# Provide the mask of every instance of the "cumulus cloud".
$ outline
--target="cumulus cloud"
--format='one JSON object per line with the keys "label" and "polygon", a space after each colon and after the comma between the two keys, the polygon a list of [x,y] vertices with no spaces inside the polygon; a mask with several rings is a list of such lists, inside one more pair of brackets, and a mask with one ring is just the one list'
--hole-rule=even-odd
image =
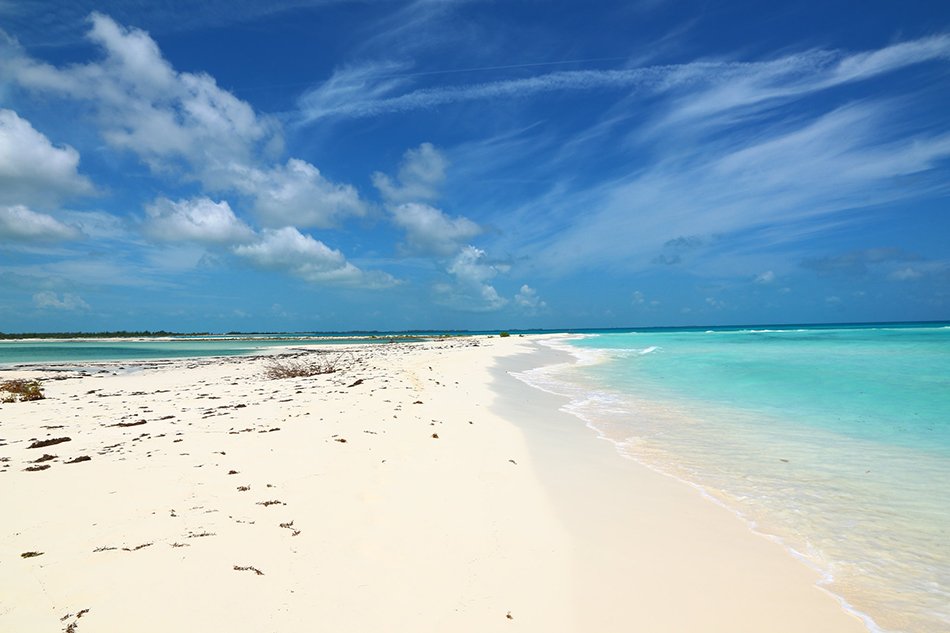
{"label": "cumulus cloud", "polygon": [[79,153],[70,146],[55,147],[50,140],[12,110],[0,109],[0,204],[31,204],[55,202],[64,197],[93,193],[93,187],[89,180],[78,173]]}
{"label": "cumulus cloud", "polygon": [[532,288],[528,285],[524,283],[515,297],[515,303],[521,308],[531,312],[535,312],[546,307],[546,303],[541,299],[536,290]]}
{"label": "cumulus cloud", "polygon": [[376,272],[366,273],[347,261],[341,252],[332,248],[308,235],[303,234],[293,227],[285,227],[277,230],[264,229],[260,237],[256,242],[235,247],[234,252],[259,267],[270,270],[287,271],[311,283],[367,286],[372,287],[390,286],[397,282],[386,273]]}
{"label": "cumulus cloud", "polygon": [[77,228],[66,224],[47,214],[35,212],[23,205],[0,206],[0,240],[38,242],[51,242],[78,239],[83,235]]}
{"label": "cumulus cloud", "polygon": [[754,282],[758,284],[765,285],[773,283],[775,280],[775,275],[773,271],[769,270],[755,276]]}
{"label": "cumulus cloud", "polygon": [[392,222],[405,232],[405,241],[398,245],[403,254],[436,258],[454,280],[454,284],[442,283],[435,287],[444,302],[464,310],[495,310],[507,303],[487,281],[500,271],[500,266],[485,263],[485,252],[466,243],[482,233],[482,227],[464,216],[452,217],[428,203],[439,196],[439,188],[445,179],[446,159],[431,143],[423,143],[419,147],[405,151],[395,180],[382,172],[373,173],[373,182],[383,198]]}
{"label": "cumulus cloud", "polygon": [[477,224],[462,216],[451,218],[438,209],[422,203],[404,203],[391,208],[390,213],[395,224],[406,231],[406,241],[403,248],[406,252],[425,255],[449,256],[458,251],[463,243],[483,232]]}
{"label": "cumulus cloud", "polygon": [[423,143],[417,148],[407,150],[400,165],[396,183],[388,176],[380,172],[373,173],[373,181],[385,201],[393,222],[406,232],[406,242],[400,246],[408,254],[448,257],[458,253],[464,243],[483,232],[476,223],[462,216],[450,217],[441,210],[426,203],[438,197],[439,187],[445,179],[446,159],[431,143]]}
{"label": "cumulus cloud", "polygon": [[263,224],[270,227],[294,226],[328,228],[337,225],[342,219],[352,216],[362,216],[366,214],[366,205],[360,198],[356,189],[350,185],[333,183],[322,175],[318,169],[308,162],[297,159],[289,159],[285,165],[279,165],[266,169],[243,166],[233,166],[235,188],[252,198],[254,209]]}
{"label": "cumulus cloud", "polygon": [[71,311],[87,311],[91,308],[82,298],[77,295],[69,293],[64,293],[60,299],[55,292],[48,291],[33,294],[33,302],[36,307],[42,309],[49,309]]}
{"label": "cumulus cloud", "polygon": [[444,155],[430,143],[423,143],[417,148],[407,150],[400,165],[396,184],[388,175],[376,171],[372,178],[374,184],[387,202],[394,204],[410,201],[432,200],[438,197],[440,187],[445,179],[445,171],[448,164]]}
{"label": "cumulus cloud", "polygon": [[253,230],[246,224],[235,216],[227,201],[216,202],[205,197],[173,201],[162,197],[146,207],[145,233],[154,239],[161,241],[189,241],[212,244],[232,244],[250,241],[254,236]]}
{"label": "cumulus cloud", "polygon": [[500,272],[500,267],[488,262],[485,251],[469,245],[464,247],[448,265],[447,272],[453,276],[458,284],[454,286],[443,285],[438,288],[453,306],[461,310],[474,311],[489,311],[499,309],[508,303],[489,282]]}
{"label": "cumulus cloud", "polygon": [[236,160],[248,160],[256,144],[269,141],[278,129],[272,119],[258,117],[250,105],[217,86],[213,78],[203,73],[177,72],[163,56],[157,44],[145,31],[121,26],[105,15],[94,13],[90,17],[91,28],[86,37],[104,53],[102,60],[60,68],[31,58],[16,47],[8,46],[6,69],[23,87],[72,98],[88,103],[96,117],[106,141],[113,146],[134,152],[156,169],[169,168],[173,160],[185,160],[192,165],[204,165],[212,169]]}
{"label": "cumulus cloud", "polygon": [[105,141],[114,148],[129,151],[145,162],[155,173],[199,180],[207,190],[216,192],[235,191],[248,196],[265,226],[276,227],[288,225],[332,227],[345,217],[364,215],[366,208],[353,186],[333,183],[306,161],[291,158],[284,164],[273,164],[273,158],[283,150],[281,127],[274,117],[259,114],[246,102],[220,87],[209,74],[177,71],[163,56],[158,44],[143,30],[123,27],[104,14],[93,13],[88,38],[103,54],[103,59],[60,68],[31,58],[15,44],[0,45],[0,71],[28,89],[72,99],[89,106]]}

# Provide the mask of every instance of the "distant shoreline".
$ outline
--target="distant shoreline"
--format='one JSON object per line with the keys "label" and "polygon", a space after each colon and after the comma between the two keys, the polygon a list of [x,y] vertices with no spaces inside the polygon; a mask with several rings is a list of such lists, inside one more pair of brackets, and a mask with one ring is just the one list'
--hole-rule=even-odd
{"label": "distant shoreline", "polygon": [[275,340],[328,338],[434,338],[439,337],[497,335],[507,333],[516,335],[574,333],[684,331],[699,330],[726,331],[749,329],[834,328],[838,329],[884,327],[950,327],[950,320],[930,321],[896,321],[777,323],[663,325],[616,327],[546,328],[529,329],[507,328],[476,330],[438,329],[414,329],[393,331],[379,330],[315,331],[265,331],[193,332],[153,331],[149,330],[133,331],[122,330],[94,332],[44,332],[0,333],[0,342],[11,340],[53,340],[114,339],[121,340],[136,339],[159,340]]}

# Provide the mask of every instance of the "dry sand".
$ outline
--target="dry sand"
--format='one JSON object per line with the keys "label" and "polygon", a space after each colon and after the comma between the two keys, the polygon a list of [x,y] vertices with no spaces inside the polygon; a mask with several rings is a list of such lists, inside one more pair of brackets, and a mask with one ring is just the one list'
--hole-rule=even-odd
{"label": "dry sand", "polygon": [[[865,627],[816,586],[817,575],[691,488],[620,457],[577,419],[557,411],[560,401],[510,378],[505,372],[546,361],[531,338],[460,339],[420,344],[403,343],[329,352],[345,369],[322,376],[273,380],[264,378],[265,357],[126,363],[124,372],[0,372],[0,377],[43,376],[47,400],[0,406],[0,632],[334,631],[586,631],[861,632]],[[65,437],[71,440],[36,449],[33,442]]]}

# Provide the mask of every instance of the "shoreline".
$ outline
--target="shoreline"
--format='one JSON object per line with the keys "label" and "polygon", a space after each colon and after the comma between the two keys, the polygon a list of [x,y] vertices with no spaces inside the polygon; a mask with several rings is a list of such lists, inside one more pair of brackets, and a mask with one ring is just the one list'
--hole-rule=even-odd
{"label": "shoreline", "polygon": [[[8,518],[0,540],[0,628],[41,632],[87,627],[91,630],[306,630],[317,623],[330,630],[482,631],[677,630],[858,632],[866,629],[811,583],[808,570],[689,488],[620,457],[573,416],[559,411],[559,400],[507,376],[507,372],[553,358],[540,356],[535,337],[476,337],[408,345],[356,346],[353,360],[339,373],[300,379],[264,380],[265,355],[138,362],[139,371],[58,377],[45,383],[48,400],[0,406],[0,490]],[[31,443],[64,436],[71,441],[32,450]]]}
{"label": "shoreline", "polygon": [[[573,364],[581,359],[565,349],[545,345],[541,337],[532,340],[537,352],[502,360],[496,373],[501,393],[497,406],[506,419],[527,420],[520,424],[535,454],[542,479],[550,485],[553,501],[574,533],[581,559],[599,561],[580,573],[590,582],[584,600],[591,605],[590,614],[606,614],[602,620],[585,621],[590,630],[607,631],[642,630],[767,631],[876,631],[865,615],[848,608],[841,598],[820,585],[821,573],[796,557],[769,535],[754,530],[734,511],[693,484],[653,468],[617,450],[617,445],[580,417],[563,409],[571,399],[530,384],[514,374],[556,364]],[[665,621],[658,621],[652,613],[617,624],[611,617],[636,595],[651,595],[650,605],[664,605]],[[684,529],[683,520],[687,519],[717,532],[708,542],[710,550],[720,549],[714,556],[693,546],[691,555],[676,551],[706,535]],[[738,576],[730,575],[725,589],[708,580],[722,577],[722,568],[730,564],[743,570]],[[670,555],[688,558],[687,568],[670,569]],[[659,507],[666,509],[666,516],[652,516],[648,527],[642,513]],[[618,551],[598,551],[597,542],[611,542]],[[690,605],[688,586],[704,598]],[[657,580],[668,577],[670,592],[664,592]],[[702,613],[684,613],[682,608],[688,605]],[[669,534],[678,534],[681,538],[665,538]],[[625,561],[617,558],[624,555],[632,557]]]}

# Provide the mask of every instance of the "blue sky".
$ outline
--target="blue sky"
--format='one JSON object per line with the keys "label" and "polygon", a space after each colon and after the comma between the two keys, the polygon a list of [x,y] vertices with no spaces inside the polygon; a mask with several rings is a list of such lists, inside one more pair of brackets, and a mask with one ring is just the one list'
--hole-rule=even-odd
{"label": "blue sky", "polygon": [[0,331],[147,329],[190,331],[583,327],[950,319],[950,4],[942,2],[706,2],[647,0],[641,2],[292,0],[272,2],[32,2],[0,1]]}

